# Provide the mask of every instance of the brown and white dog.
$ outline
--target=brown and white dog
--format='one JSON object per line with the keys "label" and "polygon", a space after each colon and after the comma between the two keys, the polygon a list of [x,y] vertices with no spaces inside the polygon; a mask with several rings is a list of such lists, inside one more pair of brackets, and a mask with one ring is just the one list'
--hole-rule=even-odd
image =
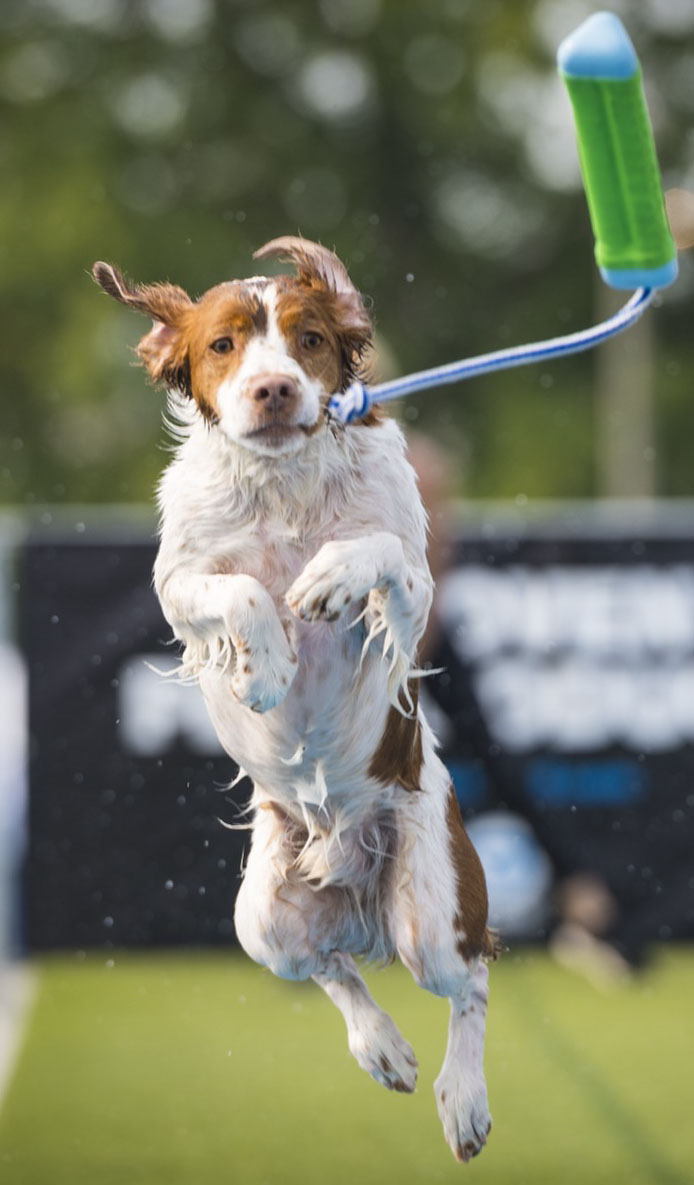
{"label": "brown and white dog", "polygon": [[165,616],[184,646],[182,672],[198,681],[223,747],[254,781],[252,843],[234,914],[238,938],[251,958],[289,980],[313,978],[337,1005],[347,1023],[349,1046],[358,1063],[388,1089],[413,1092],[418,1068],[412,1049],[369,993],[353,957],[400,958],[420,986],[451,1001],[448,1049],[434,1088],[446,1138],[458,1160],[466,1161],[481,1151],[490,1127],[483,1063],[488,958],[495,955],[495,941],[487,928],[487,896],[482,868],[464,829],[454,792],[416,698],[416,654],[433,595],[426,555],[426,520],[400,428],[376,413],[346,428],[327,414],[328,396],[347,387],[371,339],[370,319],[343,265],[331,251],[300,238],[281,238],[255,252],[258,259],[281,254],[294,262],[298,275],[230,281],[211,288],[197,302],[172,284],[133,285],[109,264],[96,263],[93,276],[107,293],[155,320],[136,351],[154,380],[168,386],[180,444],[160,484],[161,540],[154,581]]}

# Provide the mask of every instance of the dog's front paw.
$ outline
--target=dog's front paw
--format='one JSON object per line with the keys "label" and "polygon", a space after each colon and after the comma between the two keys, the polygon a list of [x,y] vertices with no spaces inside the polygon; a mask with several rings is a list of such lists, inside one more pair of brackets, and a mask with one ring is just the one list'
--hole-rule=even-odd
{"label": "dog's front paw", "polygon": [[236,662],[231,681],[232,693],[239,703],[255,712],[264,713],[277,706],[286,696],[297,670],[297,660],[282,630],[282,637],[274,640],[273,644],[261,641],[256,644],[238,642],[237,647]]}
{"label": "dog's front paw", "polygon": [[489,1113],[485,1081],[466,1082],[464,1071],[459,1069],[454,1073],[447,1072],[444,1068],[434,1084],[438,1110],[445,1137],[456,1159],[464,1164],[480,1153],[485,1145],[491,1126],[491,1118]]}
{"label": "dog's front paw", "polygon": [[352,606],[357,606],[378,581],[378,568],[368,547],[357,541],[333,541],[325,544],[307,565],[286,593],[286,602],[292,612],[304,621],[310,622],[318,620],[335,621]]}

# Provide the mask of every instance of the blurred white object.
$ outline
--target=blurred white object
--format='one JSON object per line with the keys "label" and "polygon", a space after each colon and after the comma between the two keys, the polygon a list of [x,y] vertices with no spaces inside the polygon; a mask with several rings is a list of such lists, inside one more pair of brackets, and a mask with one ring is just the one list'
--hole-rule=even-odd
{"label": "blurred white object", "polygon": [[532,829],[521,817],[509,812],[491,812],[477,816],[465,825],[484,867],[489,897],[489,920],[491,925],[498,930],[503,938],[533,937],[547,917],[553,873],[549,858],[534,836]]}
{"label": "blurred white object", "polygon": [[601,990],[607,990],[623,986],[633,978],[633,972],[628,963],[614,947],[594,935],[579,925],[569,923],[560,926],[553,935],[549,947],[552,955],[559,964],[585,978],[595,987]]}
{"label": "blurred white object", "polygon": [[694,194],[684,189],[674,188],[667,191],[665,198],[667,212],[673,236],[679,250],[684,250],[694,246]]}
{"label": "blurred white object", "polygon": [[18,941],[18,881],[25,834],[26,783],[27,731],[26,676],[25,666],[18,650],[7,642],[0,642],[0,963],[16,948]]}
{"label": "blurred white object", "polygon": [[142,756],[157,756],[166,752],[179,736],[193,752],[203,755],[217,755],[224,753],[205,707],[204,701],[195,688],[186,685],[172,676],[179,666],[178,660],[156,653],[132,655],[123,665],[118,672],[119,730],[122,744],[129,752]]}
{"label": "blurred white object", "polygon": [[14,963],[0,966],[0,1106],[9,1085],[20,1049],[26,1021],[36,995],[37,979],[32,969],[22,963]]}
{"label": "blurred white object", "polygon": [[638,752],[664,752],[694,741],[694,568],[691,563],[660,564],[642,562],[631,565],[596,563],[588,565],[550,564],[540,568],[517,563],[501,569],[474,563],[450,571],[439,584],[438,601],[441,618],[460,657],[474,667],[474,684],[493,737],[511,752],[529,752],[541,748],[577,752],[623,745]]}

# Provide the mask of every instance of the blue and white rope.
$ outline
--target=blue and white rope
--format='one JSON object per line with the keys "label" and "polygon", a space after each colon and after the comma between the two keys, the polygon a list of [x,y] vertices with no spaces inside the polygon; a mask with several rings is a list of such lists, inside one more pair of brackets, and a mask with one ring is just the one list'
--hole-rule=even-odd
{"label": "blue and white rope", "polygon": [[443,365],[369,387],[356,380],[344,393],[332,396],[328,406],[331,413],[345,424],[364,416],[372,405],[436,386],[453,383],[489,372],[533,363],[590,349],[634,324],[652,301],[656,290],[643,287],[637,290],[626,304],[612,317],[591,328],[561,337],[510,348]]}

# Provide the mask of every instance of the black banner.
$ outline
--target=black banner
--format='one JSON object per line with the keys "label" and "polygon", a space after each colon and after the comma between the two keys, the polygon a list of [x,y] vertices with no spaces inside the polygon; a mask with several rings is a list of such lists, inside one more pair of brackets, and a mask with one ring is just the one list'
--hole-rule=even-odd
{"label": "black banner", "polygon": [[29,667],[30,759],[29,848],[26,871],[25,940],[32,950],[67,947],[226,944],[235,940],[232,919],[245,833],[223,829],[217,816],[232,822],[249,783],[225,793],[236,769],[218,747],[198,691],[167,680],[146,664],[165,670],[174,664],[169,632],[151,587],[154,544],[71,544],[36,542],[25,548],[22,566],[23,641]]}
{"label": "black banner", "polygon": [[440,582],[438,608],[441,627],[432,665],[446,668],[429,682],[428,692],[441,710],[439,735],[463,806],[469,816],[505,807],[528,819],[560,878],[586,872],[602,881],[613,895],[618,913],[608,937],[634,962],[648,943],[694,936],[694,541],[684,536],[629,538],[614,530],[589,537],[548,535],[519,537],[496,530],[492,538],[470,535],[461,542],[455,566]]}
{"label": "black banner", "polygon": [[[472,821],[504,807],[529,822],[559,877],[586,870],[604,880],[620,906],[614,941],[633,958],[647,942],[694,937],[694,544],[684,533],[630,539],[620,531],[564,536],[469,529],[463,534],[454,567],[439,584],[439,635],[429,663],[446,669],[424,683],[425,694],[466,815]],[[245,833],[223,829],[217,817],[233,823],[250,785],[225,790],[236,772],[215,741],[199,692],[163,676],[176,663],[169,632],[151,588],[154,542],[67,543],[44,538],[28,543],[22,558],[23,643],[29,666],[31,751],[29,851],[26,873],[26,938],[30,949],[234,942],[232,916]]]}

